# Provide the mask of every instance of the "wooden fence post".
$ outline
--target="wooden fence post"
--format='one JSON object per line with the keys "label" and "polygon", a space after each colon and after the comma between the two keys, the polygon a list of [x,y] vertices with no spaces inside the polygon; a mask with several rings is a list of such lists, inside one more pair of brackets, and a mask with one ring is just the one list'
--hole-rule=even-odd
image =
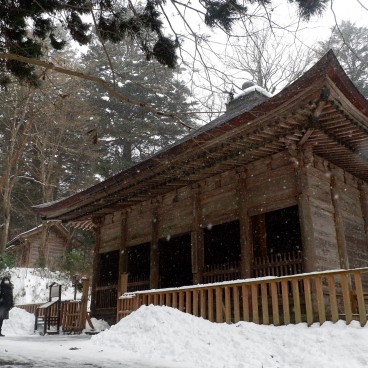
{"label": "wooden fence post", "polygon": [[82,294],[80,308],[80,328],[82,331],[85,327],[85,325],[87,318],[87,306],[88,302],[89,284],[89,279],[85,277],[82,278],[82,283],[83,287],[82,290]]}

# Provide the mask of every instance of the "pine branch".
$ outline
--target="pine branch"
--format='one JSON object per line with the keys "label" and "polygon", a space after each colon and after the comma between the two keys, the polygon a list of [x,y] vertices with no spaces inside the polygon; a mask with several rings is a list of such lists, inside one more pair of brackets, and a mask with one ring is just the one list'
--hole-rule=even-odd
{"label": "pine branch", "polygon": [[189,128],[185,123],[181,122],[176,113],[161,111],[156,109],[150,105],[142,101],[130,98],[121,93],[115,89],[108,83],[102,79],[98,77],[81,72],[69,69],[64,68],[57,66],[50,62],[43,61],[38,59],[30,58],[22,56],[16,54],[0,53],[0,59],[13,60],[41,67],[47,70],[52,70],[56,72],[86,80],[93,82],[97,84],[103,88],[120,101],[132,104],[141,107],[154,114],[159,116],[163,116],[179,120],[179,123]]}

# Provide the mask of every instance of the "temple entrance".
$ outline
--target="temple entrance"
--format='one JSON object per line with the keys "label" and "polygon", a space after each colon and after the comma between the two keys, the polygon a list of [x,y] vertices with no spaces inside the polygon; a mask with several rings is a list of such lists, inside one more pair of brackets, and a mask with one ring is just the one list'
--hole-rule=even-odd
{"label": "temple entrance", "polygon": [[160,288],[178,287],[183,286],[191,285],[193,281],[191,258],[191,234],[185,234],[183,235],[177,236],[165,239],[160,239],[159,244],[159,270],[160,280],[159,284]]}
{"label": "temple entrance", "polygon": [[116,318],[116,311],[118,292],[119,266],[119,250],[100,254],[99,265],[99,270],[95,292],[94,302],[95,304],[93,310],[96,318],[102,318],[111,324]]}
{"label": "temple entrance", "polygon": [[150,284],[149,280],[150,276],[150,243],[145,243],[130,247],[127,249],[128,253],[127,271],[128,273],[128,292],[140,290],[145,290],[149,289]]}
{"label": "temple entrance", "polygon": [[100,254],[100,263],[99,277],[98,286],[102,286],[117,285],[119,276],[119,250]]}
{"label": "temple entrance", "polygon": [[298,206],[294,206],[254,216],[252,218],[253,254],[253,277],[268,276],[277,276],[290,275],[302,272],[302,244],[298,210]]}
{"label": "temple entrance", "polygon": [[240,229],[239,220],[208,227],[204,231],[204,267],[203,282],[207,283],[224,281],[238,279],[240,276],[239,268],[240,264],[241,250],[240,241]]}

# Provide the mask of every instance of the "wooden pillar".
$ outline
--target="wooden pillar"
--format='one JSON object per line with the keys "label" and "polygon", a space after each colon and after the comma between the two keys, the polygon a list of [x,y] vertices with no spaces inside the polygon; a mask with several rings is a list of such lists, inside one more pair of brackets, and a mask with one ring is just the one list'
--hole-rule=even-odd
{"label": "wooden pillar", "polygon": [[336,237],[338,249],[340,265],[341,269],[349,269],[349,263],[348,259],[345,232],[343,221],[342,211],[340,206],[339,193],[337,186],[336,179],[333,174],[331,177],[330,189],[331,187],[331,197],[334,210],[334,216],[336,233]]}
{"label": "wooden pillar", "polygon": [[119,284],[119,291],[121,295],[122,295],[127,292],[128,288],[128,273],[122,273],[121,275],[120,273]]}
{"label": "wooden pillar", "polygon": [[246,195],[247,195],[245,174],[241,174],[238,183],[238,202],[239,218],[240,228],[241,262],[241,278],[248,278],[252,277],[253,246],[252,232],[250,219],[248,211]]}
{"label": "wooden pillar", "polygon": [[100,253],[99,253],[101,246],[101,228],[103,221],[103,217],[93,217],[92,220],[95,226],[94,231],[95,229],[95,244],[93,264],[93,272],[91,290],[91,303],[90,308],[92,317],[96,315],[96,291],[97,283],[100,277]]}
{"label": "wooden pillar", "polygon": [[364,226],[366,243],[366,248],[368,252],[368,185],[363,182],[359,182],[360,200],[362,214],[364,222]]}
{"label": "wooden pillar", "polygon": [[89,284],[89,280],[87,277],[83,277],[82,280],[82,287],[83,285],[82,292],[81,302],[80,315],[80,328],[82,331],[85,327],[85,326],[87,319],[87,310],[88,300]]}
{"label": "wooden pillar", "polygon": [[[310,200],[310,191],[308,175],[308,166],[313,164],[313,156],[312,147],[307,144],[304,148],[297,151],[295,157],[297,164],[296,173],[297,185],[299,194],[298,199],[298,207],[302,241],[303,257],[303,272],[309,272],[318,271],[318,266],[316,263],[316,247],[314,233],[314,229],[312,211]],[[293,151],[289,150],[292,156],[294,156]]]}
{"label": "wooden pillar", "polygon": [[127,239],[127,234],[128,230],[127,223],[127,212],[123,212],[121,215],[120,238],[120,244],[119,251],[120,249],[119,258],[119,273],[118,290],[122,292],[121,283],[122,278],[121,277],[122,274],[127,274],[128,270],[128,260]]}
{"label": "wooden pillar", "polygon": [[192,263],[193,283],[198,284],[202,282],[203,273],[204,267],[204,243],[202,223],[202,208],[201,204],[200,191],[198,187],[193,189],[193,195],[192,199],[193,207],[193,217],[191,237],[192,255]]}
{"label": "wooden pillar", "polygon": [[152,211],[152,222],[150,256],[150,289],[157,289],[159,286],[159,221],[158,206],[159,205],[155,204]]}

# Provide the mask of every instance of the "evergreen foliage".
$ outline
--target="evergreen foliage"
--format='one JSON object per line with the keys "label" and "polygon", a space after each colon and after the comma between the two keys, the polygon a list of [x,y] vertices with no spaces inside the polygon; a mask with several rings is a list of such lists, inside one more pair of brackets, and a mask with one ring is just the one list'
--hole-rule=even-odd
{"label": "evergreen foliage", "polygon": [[54,266],[58,270],[64,272],[72,276],[77,274],[85,276],[90,276],[92,273],[92,264],[93,256],[92,251],[93,247],[91,245],[88,249],[86,246],[79,248],[66,251],[59,264]]}
{"label": "evergreen foliage", "polygon": [[[83,92],[83,98],[89,101],[89,105],[94,107],[93,114],[95,123],[104,129],[98,129],[98,147],[101,159],[98,165],[98,173],[102,178],[106,178],[153,154],[159,150],[175,142],[190,131],[185,126],[194,126],[195,115],[191,113],[193,104],[190,100],[189,90],[180,79],[180,70],[167,69],[157,62],[142,59],[142,53],[138,45],[133,43],[117,49],[113,44],[109,43],[105,45],[111,60],[116,84],[120,92],[132,99],[140,99],[160,110],[175,111],[181,120],[181,124],[165,116],[157,116],[138,106],[127,103],[123,103],[111,98],[97,87],[88,85]],[[112,83],[113,79],[112,71],[106,67],[105,55],[100,47],[94,46],[83,59],[90,72]]]}
{"label": "evergreen foliage", "polygon": [[329,39],[323,42],[320,42],[316,57],[319,58],[330,49],[332,49],[349,77],[364,96],[368,99],[368,28],[364,27],[359,27],[349,21],[343,21],[339,26],[334,26],[331,30],[331,35]]}
{"label": "evergreen foliage", "polygon": [[16,263],[16,261],[13,255],[9,253],[5,253],[0,255],[0,271],[9,268],[11,268],[15,267]]}
{"label": "evergreen foliage", "polygon": [[93,251],[95,243],[94,233],[92,232],[78,229],[73,231],[73,236],[81,242],[81,246],[77,248],[68,248],[62,257],[55,261],[54,268],[67,274],[72,278],[76,275],[89,277],[92,275],[93,261]]}
{"label": "evergreen foliage", "polygon": [[298,6],[300,17],[306,20],[309,20],[312,15],[321,15],[326,8],[329,1],[330,0],[289,0],[289,2],[296,3]]}
{"label": "evergreen foliage", "polygon": [[[35,1],[25,0],[10,1],[6,0],[0,0],[0,53],[8,53],[36,59],[44,57],[49,51],[45,44],[51,45],[54,50],[62,50],[67,44],[66,39],[57,37],[58,26],[68,31],[72,39],[82,45],[88,45],[93,39],[89,15],[93,13],[99,35],[103,40],[115,43],[120,43],[128,39],[132,40],[140,47],[143,57],[147,60],[155,59],[162,64],[172,68],[176,66],[177,56],[177,50],[180,45],[178,37],[165,34],[163,18],[167,16],[164,11],[165,0],[147,0],[134,7],[131,2],[126,2],[119,0],[39,0]],[[237,18],[247,15],[247,7],[243,4],[257,4],[267,5],[271,4],[273,0],[248,0],[244,2],[237,0],[204,0],[199,3],[203,9],[197,11],[204,14],[205,24],[211,27],[218,26],[229,32],[233,23]],[[0,59],[0,81],[3,86],[9,82],[8,72],[22,80],[37,86],[39,77],[34,66],[29,65],[16,60]],[[325,8],[328,0],[286,0],[290,3],[295,3],[298,7],[300,16],[305,19],[309,19],[311,15],[320,14]]]}

